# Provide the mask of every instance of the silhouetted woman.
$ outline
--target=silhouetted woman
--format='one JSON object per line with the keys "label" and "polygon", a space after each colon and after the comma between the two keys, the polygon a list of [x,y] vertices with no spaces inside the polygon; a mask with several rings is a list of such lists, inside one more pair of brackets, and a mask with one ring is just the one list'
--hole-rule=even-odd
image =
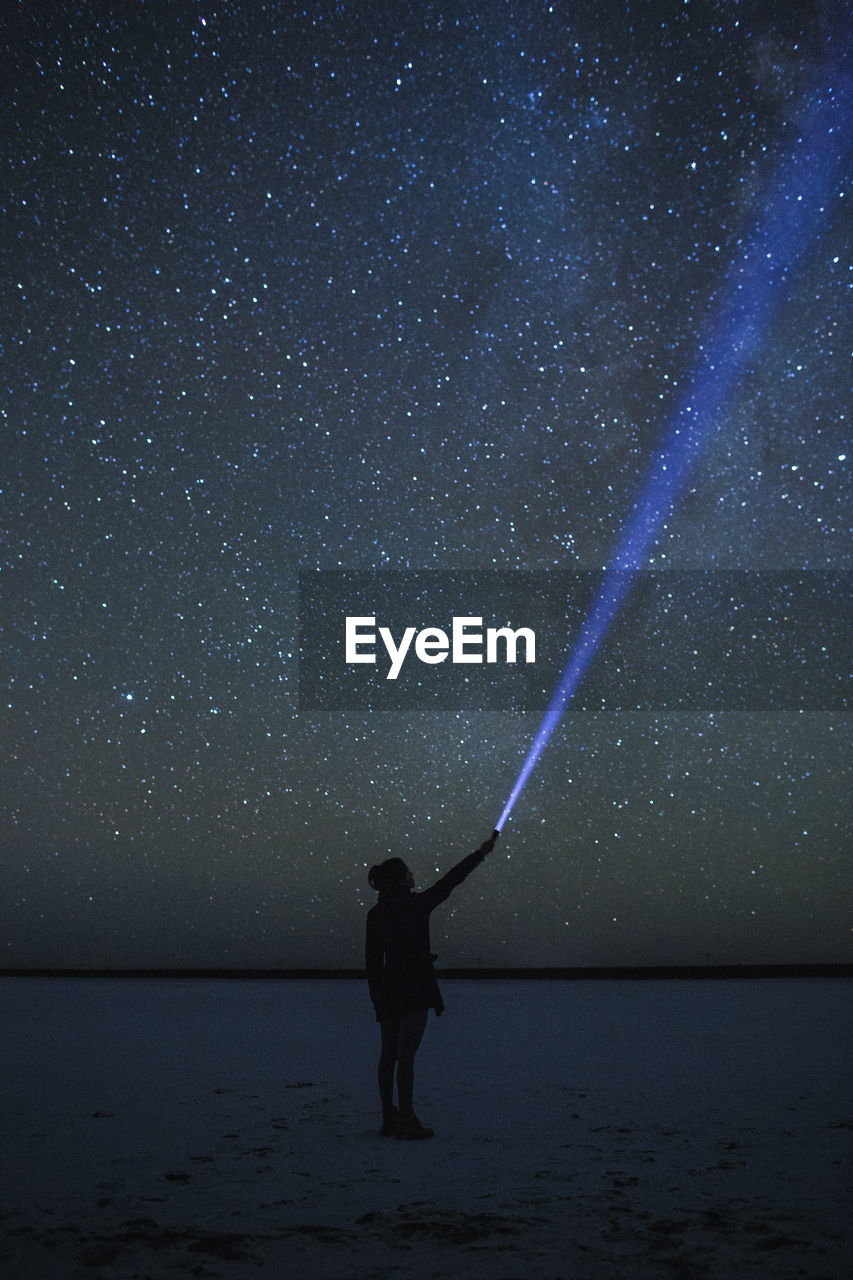
{"label": "silhouetted woman", "polygon": [[[379,894],[378,902],[367,914],[365,955],[369,990],[381,1031],[381,1053],[377,1073],[383,1120],[381,1135],[403,1138],[428,1138],[434,1133],[421,1125],[413,1110],[414,1058],[424,1032],[430,1007],[440,1016],[444,1008],[433,965],[435,959],[430,950],[429,919],[432,910],[444,901],[493,848],[499,833],[495,833],[474,852],[468,855],[430,888],[420,893],[413,892],[414,878],[406,863],[396,856],[370,868],[368,882]],[[393,1106],[395,1064],[399,1109]]]}

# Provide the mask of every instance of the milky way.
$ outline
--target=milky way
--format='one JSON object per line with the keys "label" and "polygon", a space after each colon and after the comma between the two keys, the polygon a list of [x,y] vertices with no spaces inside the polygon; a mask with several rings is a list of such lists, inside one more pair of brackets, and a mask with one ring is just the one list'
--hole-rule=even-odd
{"label": "milky way", "polygon": [[[657,573],[695,571],[697,614],[708,573],[831,575],[851,568],[846,293],[849,286],[849,23],[835,4],[481,5],[157,3],[21,8],[6,35],[3,222],[4,370],[4,965],[359,965],[368,865],[395,852],[427,883],[488,835],[540,721],[536,709],[323,709],[299,699],[299,577],[316,571],[597,572],[610,563],[666,431],[702,364],[734,263],[775,196],[774,179],[812,117],[840,122],[822,141],[834,176],[759,333],[750,334],[730,395],[642,566]],[[624,672],[654,665],[658,633],[635,610],[590,674],[607,696],[571,705],[525,790],[494,854],[436,919],[434,942],[444,964],[556,965],[851,960],[849,730],[843,700],[804,704],[795,693],[740,710],[752,676],[742,660],[719,707],[631,706]],[[790,663],[817,671],[829,660],[819,614],[790,618]],[[786,646],[757,629],[749,659],[761,680]],[[696,646],[682,660],[709,682],[727,678]]]}

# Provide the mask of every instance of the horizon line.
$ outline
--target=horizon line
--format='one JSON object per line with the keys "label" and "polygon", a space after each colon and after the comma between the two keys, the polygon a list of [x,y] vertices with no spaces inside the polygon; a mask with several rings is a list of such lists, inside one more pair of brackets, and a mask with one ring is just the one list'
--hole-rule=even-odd
{"label": "horizon line", "polygon": [[[853,977],[853,962],[753,963],[755,962],[686,964],[498,967],[450,967],[436,970],[441,979],[534,980],[634,979],[654,980],[797,977]],[[365,969],[352,967],[272,968],[142,966],[114,968],[71,966],[67,967],[18,967],[0,968],[0,978],[25,978],[32,977],[75,978],[267,980],[365,980]]]}

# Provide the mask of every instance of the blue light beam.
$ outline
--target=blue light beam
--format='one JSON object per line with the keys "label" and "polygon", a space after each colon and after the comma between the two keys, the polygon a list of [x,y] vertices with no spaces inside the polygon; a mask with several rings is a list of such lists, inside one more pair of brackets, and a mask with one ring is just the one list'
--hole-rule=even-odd
{"label": "blue light beam", "polygon": [[838,70],[838,78],[816,97],[794,127],[792,145],[773,175],[763,212],[738,243],[742,250],[726,272],[718,305],[713,312],[691,378],[672,415],[669,428],[619,542],[595,600],[496,825],[501,830],[628,593],[637,571],[643,566],[705,442],[722,421],[724,409],[747,363],[758,350],[794,268],[820,236],[820,229],[850,157],[851,119],[851,75]]}

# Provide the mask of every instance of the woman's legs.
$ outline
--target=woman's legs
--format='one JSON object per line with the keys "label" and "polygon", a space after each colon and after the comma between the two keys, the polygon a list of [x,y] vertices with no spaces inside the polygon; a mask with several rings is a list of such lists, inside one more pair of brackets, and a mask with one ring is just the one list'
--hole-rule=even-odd
{"label": "woman's legs", "polygon": [[399,1108],[401,1113],[408,1114],[413,1111],[414,1058],[425,1030],[428,1018],[428,1008],[407,1011],[399,1018],[399,1032],[397,1048],[397,1084]]}
{"label": "woman's legs", "polygon": [[428,1020],[428,1008],[407,1011],[398,1017],[384,1020],[380,1023],[381,1037],[381,1051],[377,1074],[380,1097],[383,1113],[390,1113],[393,1103],[394,1070],[396,1065],[398,1098],[400,1111],[410,1113],[413,1109],[414,1058],[422,1038]]}
{"label": "woman's legs", "polygon": [[393,1105],[394,1072],[397,1055],[397,1047],[399,1039],[400,1018],[389,1018],[380,1022],[381,1042],[381,1050],[377,1074],[381,1105],[384,1116],[390,1115]]}

